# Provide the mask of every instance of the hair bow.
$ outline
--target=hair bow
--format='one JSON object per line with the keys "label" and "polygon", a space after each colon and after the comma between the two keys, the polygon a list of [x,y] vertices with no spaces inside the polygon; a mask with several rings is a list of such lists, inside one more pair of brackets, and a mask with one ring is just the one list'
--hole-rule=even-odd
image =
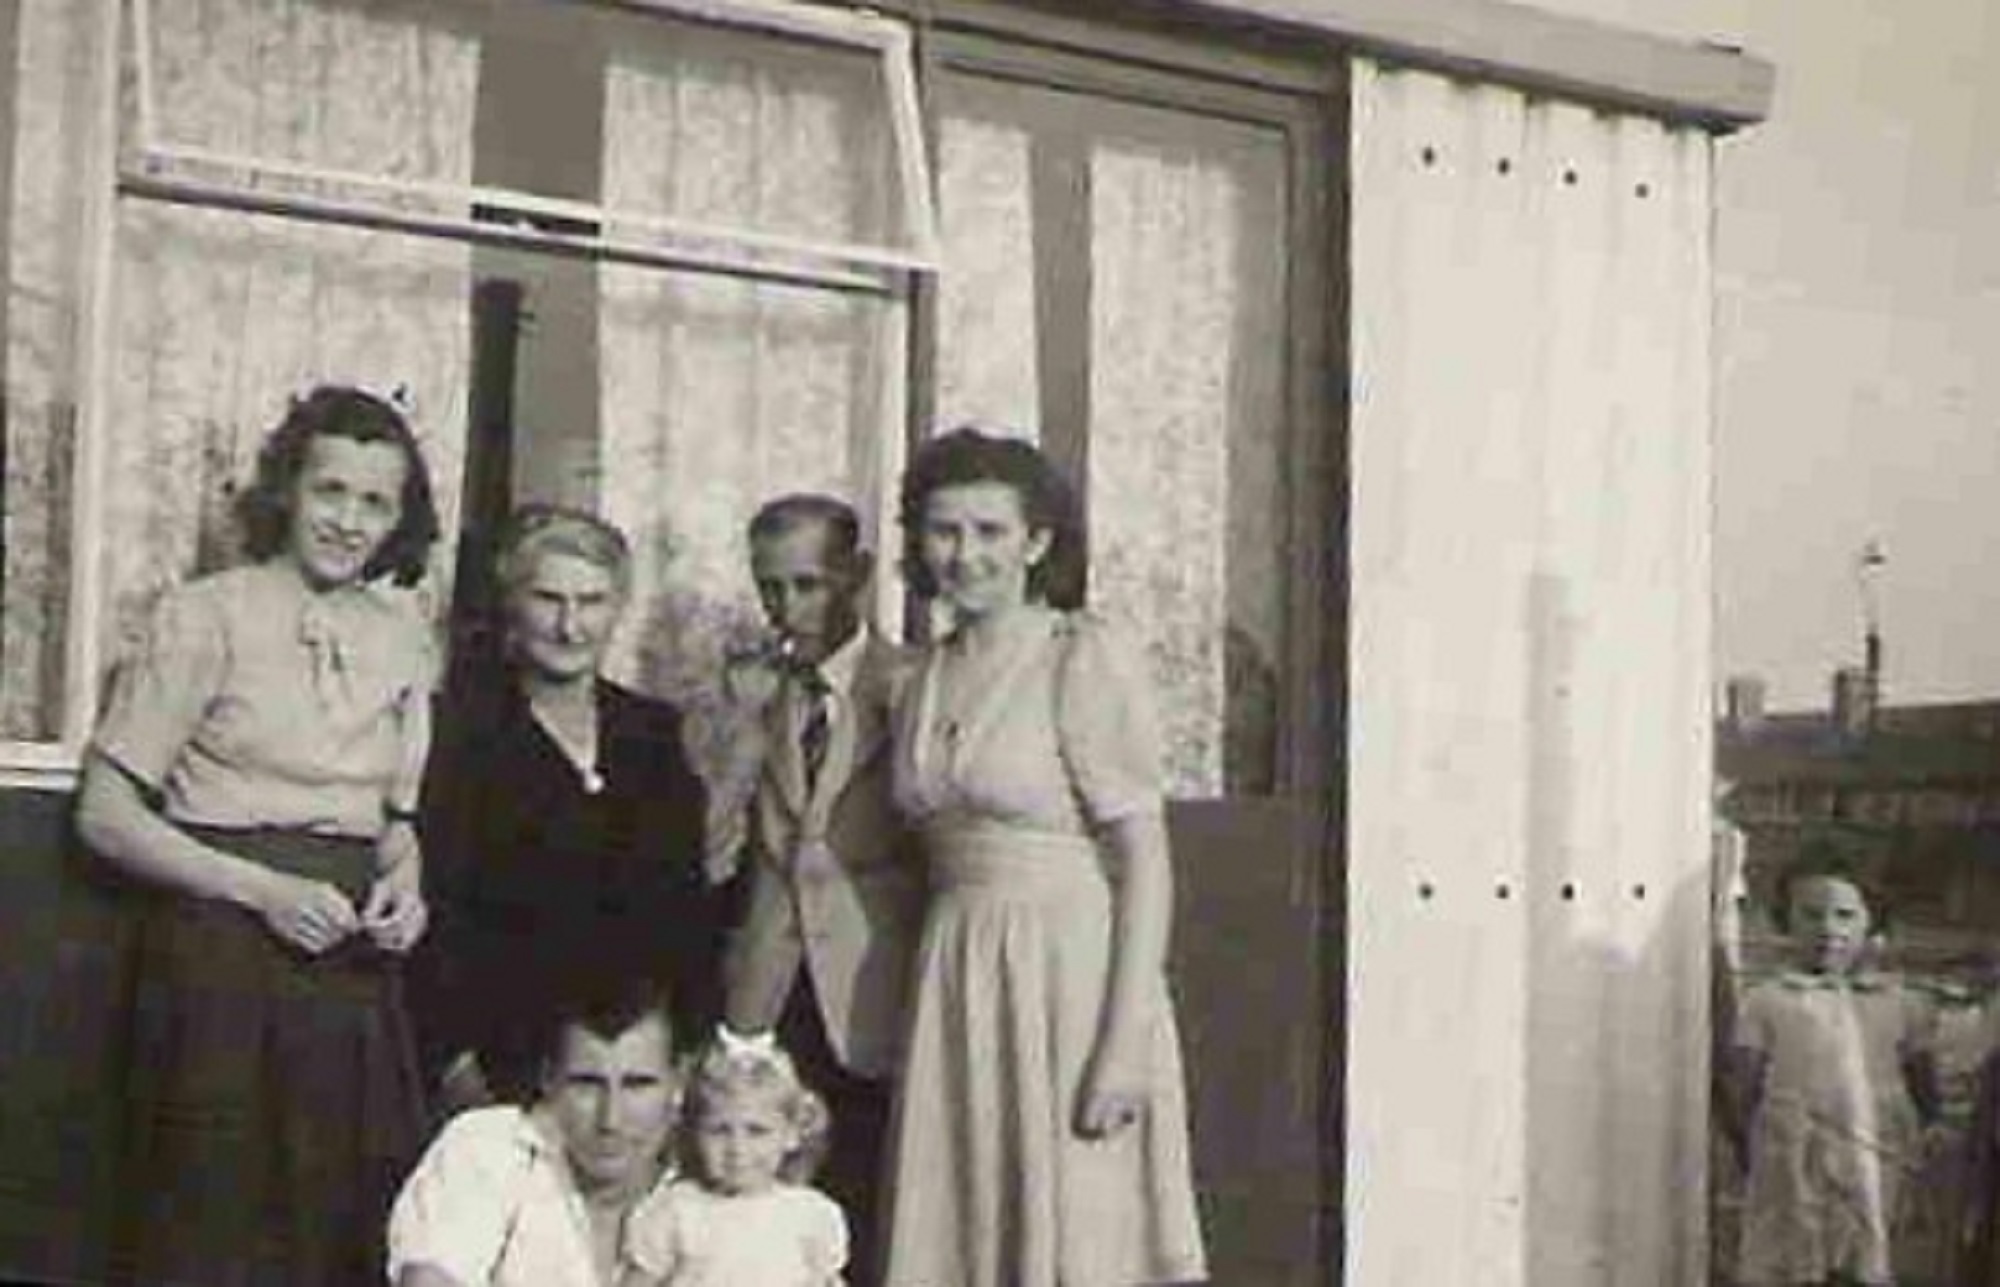
{"label": "hair bow", "polygon": [[725,1026],[718,1029],[717,1039],[708,1058],[723,1067],[767,1067],[789,1079],[796,1080],[797,1074],[793,1061],[778,1043],[774,1032],[767,1031],[750,1036],[734,1033]]}

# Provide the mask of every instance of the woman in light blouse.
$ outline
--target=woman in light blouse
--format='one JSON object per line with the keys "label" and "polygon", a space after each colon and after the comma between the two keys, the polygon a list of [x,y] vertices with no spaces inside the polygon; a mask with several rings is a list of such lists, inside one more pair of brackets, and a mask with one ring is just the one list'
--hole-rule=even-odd
{"label": "woman in light blouse", "polygon": [[409,597],[383,588],[418,581],[439,528],[426,469],[410,426],[390,404],[354,388],[320,387],[296,401],[265,443],[239,508],[251,564],[201,578],[162,597],[143,646],[123,664],[85,766],[79,801],[79,834],[92,851],[150,888],[140,933],[117,1264],[138,1283],[212,1286],[280,1282],[299,1287],[379,1281],[375,1236],[397,1182],[421,1143],[421,1090],[401,998],[400,961],[426,927],[413,809],[428,742],[427,706],[434,667],[429,627]]}

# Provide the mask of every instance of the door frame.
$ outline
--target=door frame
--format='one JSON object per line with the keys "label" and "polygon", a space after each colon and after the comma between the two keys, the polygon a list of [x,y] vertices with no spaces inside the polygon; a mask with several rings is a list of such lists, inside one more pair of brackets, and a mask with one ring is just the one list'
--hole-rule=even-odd
{"label": "door frame", "polygon": [[[1344,267],[1348,214],[1346,61],[1327,48],[1280,47],[1254,32],[1223,36],[1190,23],[1151,18],[1087,19],[993,0],[890,0],[878,6],[912,22],[928,143],[935,156],[938,114],[932,106],[940,75],[962,73],[1256,124],[1284,133],[1287,167],[1287,314],[1316,324],[1287,328],[1285,449],[1291,463],[1286,534],[1287,619],[1281,697],[1288,711],[1278,755],[1279,792],[1314,806],[1311,870],[1296,874],[1295,896],[1310,903],[1316,940],[1317,994],[1324,1018],[1319,1064],[1317,1221],[1324,1283],[1341,1282],[1345,1250],[1346,743],[1349,592],[1348,290]],[[909,448],[913,451],[931,426],[938,333],[936,287],[924,281],[911,307]],[[1057,457],[1076,455],[1080,446],[1049,443]]]}

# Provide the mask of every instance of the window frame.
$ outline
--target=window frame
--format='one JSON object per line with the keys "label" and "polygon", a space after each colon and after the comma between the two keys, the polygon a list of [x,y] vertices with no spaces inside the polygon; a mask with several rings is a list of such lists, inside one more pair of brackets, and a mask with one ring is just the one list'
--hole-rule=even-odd
{"label": "window frame", "polygon": [[[121,200],[144,199],[240,212],[287,215],[386,232],[737,276],[831,291],[855,291],[899,301],[913,312],[916,283],[936,273],[939,240],[911,27],[901,19],[789,0],[585,0],[592,5],[873,51],[880,59],[912,250],[825,243],[663,218],[493,186],[437,184],[326,170],[251,156],[159,142],[148,25],[154,0],[96,0],[91,16],[83,195],[84,226],[75,273],[79,288],[73,383],[77,407],[69,517],[63,670],[52,740],[0,738],[0,790],[73,791],[98,713],[105,660],[100,635],[107,605],[101,551],[116,291],[117,213]],[[428,216],[362,202],[304,198],[258,191],[259,176],[340,181],[348,186],[458,201],[482,208],[483,219]],[[611,222],[717,243],[686,251],[622,241],[601,232]],[[129,168],[121,160],[127,125],[120,89],[128,53],[135,62],[137,166]],[[161,177],[175,160],[236,170],[236,182],[212,183]],[[535,220],[550,217],[595,225],[593,234],[545,231]],[[789,264],[758,258],[774,252],[793,257]],[[573,0],[533,0],[552,9]]]}
{"label": "window frame", "polygon": [[[1286,668],[1300,677],[1301,733],[1280,747],[1280,780],[1296,789],[1322,783],[1326,801],[1315,890],[1299,892],[1323,911],[1318,950],[1321,996],[1343,996],[1345,963],[1342,773],[1338,748],[1345,744],[1347,599],[1343,497],[1347,494],[1345,293],[1335,257],[1346,241],[1346,181],[1339,150],[1346,138],[1345,50],[1331,44],[1279,45],[1268,28],[1194,31],[1195,19],[1167,20],[1121,3],[1089,18],[989,0],[879,0],[878,8],[904,33],[927,171],[938,119],[926,91],[943,68],[1012,77],[1173,108],[1242,117],[1285,128],[1294,173],[1312,176],[1293,193],[1288,210],[1300,270],[1285,283],[1290,299],[1313,297],[1325,331],[1309,338],[1286,382],[1287,413],[1302,454],[1298,476],[1333,501],[1331,529],[1306,533],[1289,523],[1289,575],[1306,588],[1287,625]],[[0,788],[72,789],[95,715],[104,591],[96,531],[100,527],[108,392],[117,203],[131,194],[133,177],[119,175],[121,26],[127,0],[98,0],[92,78],[85,251],[78,266],[82,286],[77,385],[79,409],[61,741],[44,743],[0,742]],[[1319,1235],[1327,1281],[1341,1281],[1345,1044],[1337,1021],[1329,1017],[1321,1066]],[[930,271],[907,275],[903,393],[906,451],[922,438],[934,409],[937,287]],[[618,259],[616,247],[584,248],[497,227],[409,231]],[[591,0],[629,9],[714,12],[760,0]],[[924,197],[936,207],[927,172]]]}
{"label": "window frame", "polygon": [[74,788],[97,709],[100,645],[102,559],[97,535],[102,525],[105,489],[97,483],[104,470],[114,246],[116,145],[119,92],[118,44],[121,0],[98,0],[89,39],[91,52],[85,96],[89,111],[83,150],[83,228],[75,271],[79,285],[73,383],[77,407],[68,532],[68,592],[63,608],[66,631],[57,738],[48,741],[0,740],[0,787],[64,792]]}
{"label": "window frame", "polygon": [[[1345,147],[1348,139],[1347,50],[1324,46],[1303,49],[1265,43],[1270,31],[1220,33],[1194,22],[1160,22],[1125,4],[1104,5],[1102,16],[1087,18],[987,0],[889,0],[881,7],[909,18],[916,31],[930,130],[938,127],[931,87],[941,72],[990,77],[1263,125],[1283,132],[1291,184],[1285,207],[1291,252],[1284,286],[1288,312],[1319,319],[1322,327],[1295,335],[1284,378],[1285,446],[1297,459],[1286,503],[1284,575],[1293,588],[1279,668],[1293,683],[1281,696],[1295,714],[1277,751],[1276,792],[1318,798],[1310,886],[1293,894],[1316,909],[1316,984],[1327,1010],[1319,1047],[1317,1227],[1321,1283],[1345,1282],[1346,1054],[1344,1023],[1347,963],[1345,838],[1348,642],[1347,498],[1349,494],[1347,280],[1336,257],[1348,245]],[[910,398],[912,449],[929,427],[938,335],[935,281],[919,282]],[[1315,496],[1329,526],[1314,532],[1303,525],[1315,512]],[[1065,444],[1042,444],[1062,459]]]}
{"label": "window frame", "polygon": [[[554,220],[595,232],[564,232],[560,244],[672,267],[702,269],[823,286],[895,292],[893,275],[936,272],[939,240],[907,25],[866,12],[818,8],[792,0],[583,0],[596,8],[653,15],[873,53],[879,63],[902,196],[902,213],[913,244],[908,248],[816,240],[648,213],[492,185],[444,183],[337,169],[163,139],[159,126],[151,40],[154,0],[128,0],[135,79],[135,168],[119,175],[125,191],[223,204],[252,196],[259,177],[332,183],[390,196],[415,196],[457,205],[484,218],[430,218],[422,231],[471,239],[484,232],[475,222],[510,224],[536,230],[539,221]],[[410,218],[392,205],[293,195],[266,198],[272,205],[335,218],[371,219],[393,226]],[[218,185],[161,177],[178,163],[225,169],[240,181]],[[608,236],[603,230],[614,225],[694,243],[672,249]],[[773,253],[803,261],[784,273],[758,258]],[[576,0],[533,0],[551,9]],[[550,235],[534,231],[526,239],[538,243]]]}
{"label": "window frame", "polygon": [[[1210,50],[1152,32],[1136,43],[1111,23],[1000,9],[988,0],[919,0],[907,6],[923,44],[918,68],[927,88],[941,74],[957,73],[1102,96],[1142,106],[1189,112],[1271,128],[1285,135],[1288,172],[1295,178],[1285,208],[1293,249],[1285,290],[1294,315],[1324,317],[1324,332],[1301,337],[1284,375],[1286,421],[1301,458],[1295,480],[1304,488],[1345,495],[1345,292],[1330,255],[1345,239],[1345,173],[1315,146],[1322,139],[1345,140],[1345,70],[1330,57],[1276,58],[1226,45]],[[1282,667],[1305,681],[1295,699],[1313,715],[1278,751],[1280,784],[1295,790],[1332,786],[1338,774],[1327,750],[1341,735],[1324,713],[1344,704],[1345,656],[1339,638],[1327,652],[1320,635],[1345,635],[1344,569],[1328,567],[1327,551],[1345,546],[1344,526],[1311,540],[1296,503],[1287,506],[1285,575],[1303,592],[1288,618]],[[919,282],[911,385],[912,417],[912,450],[928,427],[938,333],[933,281]],[[1074,444],[1044,443],[1072,471],[1082,455]],[[1085,347],[1081,336],[1046,342],[1071,349]]]}

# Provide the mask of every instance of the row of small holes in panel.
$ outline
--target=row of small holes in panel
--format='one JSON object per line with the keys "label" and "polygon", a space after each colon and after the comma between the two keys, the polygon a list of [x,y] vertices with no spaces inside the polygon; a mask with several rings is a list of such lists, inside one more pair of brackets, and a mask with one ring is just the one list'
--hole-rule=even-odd
{"label": "row of small holes in panel", "polygon": [[[1420,161],[1427,167],[1436,166],[1441,155],[1435,147],[1427,146],[1419,150]],[[1561,171],[1561,181],[1568,186],[1577,186],[1581,180],[1580,172],[1572,166]],[[1514,169],[1512,159],[1502,157],[1495,164],[1495,172],[1503,177],[1511,174]],[[1652,189],[1649,183],[1642,181],[1634,185],[1634,195],[1642,200],[1651,196]]]}
{"label": "row of small holes in panel", "polygon": [[[1493,886],[1492,895],[1496,900],[1506,901],[1514,897],[1517,886],[1507,881],[1500,881]],[[1574,882],[1565,882],[1559,888],[1559,897],[1562,901],[1575,902],[1581,895],[1580,886]],[[1431,882],[1420,882],[1416,888],[1418,899],[1428,901],[1442,896],[1437,887]],[[1648,896],[1648,888],[1644,883],[1630,885],[1625,892],[1635,901],[1642,901]]]}

